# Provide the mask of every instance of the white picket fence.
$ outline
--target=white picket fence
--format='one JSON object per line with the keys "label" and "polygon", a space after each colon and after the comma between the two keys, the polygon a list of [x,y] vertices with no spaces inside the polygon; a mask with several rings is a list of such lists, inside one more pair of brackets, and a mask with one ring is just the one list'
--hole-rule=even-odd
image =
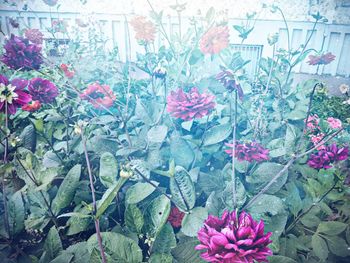
{"label": "white picket fence", "polygon": [[[350,25],[318,24],[314,32],[312,33],[313,22],[288,22],[290,37],[290,44],[292,49],[297,49],[312,34],[308,47],[316,50],[320,50],[324,38],[324,50],[331,52],[336,56],[336,60],[329,65],[323,66],[319,69],[319,73],[337,76],[350,77]],[[267,44],[267,34],[272,33],[279,32],[280,38],[278,43],[278,47],[288,48],[287,31],[283,21],[267,20],[258,20],[255,24],[255,28],[243,45],[238,45],[242,40],[238,38],[238,34],[231,28],[231,43],[237,43],[235,47],[237,51],[241,51],[244,59],[250,59],[251,63],[248,66],[248,71],[252,74],[256,70],[258,62],[261,56],[266,57],[272,55],[272,47]],[[144,52],[143,47],[139,45],[133,36],[133,29],[127,26],[127,21],[131,16],[104,14],[95,14],[96,20],[100,22],[101,31],[107,38],[107,46],[111,48],[115,46],[118,46],[121,61],[125,61],[129,57],[135,61],[137,52]],[[64,20],[70,25],[75,25],[75,19],[81,15],[77,13],[22,12],[8,11],[0,10],[0,25],[5,34],[19,33],[9,25],[9,18],[16,18],[20,25],[19,30],[27,26],[40,29],[47,34],[46,28],[51,27],[51,22],[58,19]],[[176,18],[166,18],[164,22],[164,26],[170,36],[178,32],[179,26],[178,22]],[[295,68],[295,72],[306,73],[315,73],[317,68],[304,62]],[[162,36],[158,35],[155,42],[155,48],[167,43]],[[239,25],[243,23],[243,20],[231,19],[229,25]],[[182,33],[189,25],[189,21],[184,20],[182,27]],[[1,34],[0,41],[5,40]],[[130,34],[130,43],[129,41],[128,34]]]}

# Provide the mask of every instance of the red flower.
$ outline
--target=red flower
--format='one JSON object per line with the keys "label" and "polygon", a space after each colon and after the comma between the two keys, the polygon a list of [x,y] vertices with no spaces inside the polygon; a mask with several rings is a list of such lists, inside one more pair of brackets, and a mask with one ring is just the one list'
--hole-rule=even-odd
{"label": "red flower", "polygon": [[205,252],[201,254],[202,259],[208,262],[223,263],[241,263],[264,262],[268,262],[266,257],[272,255],[272,251],[267,246],[272,242],[270,238],[272,234],[271,232],[264,234],[264,223],[261,219],[259,223],[253,220],[250,214],[242,211],[238,219],[234,210],[231,214],[226,210],[220,218],[210,215],[198,233],[198,238],[201,244],[196,246],[195,250],[205,250]]}
{"label": "red flower", "polygon": [[28,89],[33,98],[33,100],[37,100],[41,102],[42,103],[49,103],[53,102],[56,97],[57,97],[59,93],[57,87],[50,81],[45,79],[39,78],[35,78],[31,79],[29,84]]}
{"label": "red flower", "polygon": [[10,82],[4,75],[0,75],[0,112],[6,112],[6,110],[8,114],[15,114],[18,108],[26,104],[31,101],[31,96],[23,90],[28,86],[28,81],[21,79],[14,79]]}
{"label": "red flower", "polygon": [[95,84],[90,84],[87,88],[80,96],[82,99],[87,100],[96,108],[98,109],[102,109],[111,107],[116,99],[116,97],[108,85],[101,85],[98,83],[93,83]]}
{"label": "red flower", "polygon": [[64,64],[61,64],[60,67],[63,71],[66,77],[70,79],[74,77],[75,73],[75,71],[71,70],[73,71],[69,70],[68,65]]}
{"label": "red flower", "polygon": [[229,45],[229,30],[227,26],[215,26],[208,30],[202,37],[200,41],[200,50],[205,54],[217,54],[219,53]]}
{"label": "red flower", "polygon": [[32,42],[32,43],[41,45],[43,43],[43,39],[44,35],[37,29],[26,29],[24,34],[27,39]]}
{"label": "red flower", "polygon": [[185,214],[186,213],[181,212],[177,207],[172,207],[171,211],[168,218],[168,222],[175,228],[181,227],[182,221]]}
{"label": "red flower", "polygon": [[31,112],[38,111],[36,110],[40,109],[41,105],[40,101],[36,100],[34,100],[32,101],[27,104],[23,106],[22,105],[22,110]]}
{"label": "red flower", "polygon": [[167,98],[167,110],[173,117],[180,118],[186,121],[191,120],[195,118],[201,118],[204,116],[208,115],[215,106],[214,100],[215,96],[207,93],[200,94],[197,88],[193,87],[190,91],[191,92],[185,93],[182,89],[178,89],[175,93],[173,90]]}
{"label": "red flower", "polygon": [[[263,146],[256,142],[251,142],[243,143],[236,142],[235,151],[235,156],[239,161],[243,161],[245,160],[249,162],[255,161],[257,162],[261,162],[269,160],[269,150],[263,147]],[[232,148],[230,149],[225,150],[225,152],[232,156],[232,152],[233,144],[230,144],[226,143],[226,146],[228,146]]]}
{"label": "red flower", "polygon": [[307,63],[310,65],[326,65],[330,63],[334,60],[336,56],[334,55],[330,52],[327,53],[322,55],[315,56],[313,55],[309,55],[309,61]]}

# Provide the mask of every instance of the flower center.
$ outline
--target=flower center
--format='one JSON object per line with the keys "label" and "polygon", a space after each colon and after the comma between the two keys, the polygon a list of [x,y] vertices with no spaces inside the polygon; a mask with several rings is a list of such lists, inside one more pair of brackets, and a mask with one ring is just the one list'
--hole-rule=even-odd
{"label": "flower center", "polygon": [[5,84],[1,83],[0,84],[0,102],[5,102],[5,100],[8,104],[12,104],[14,100],[18,98],[18,94],[14,92],[14,91],[16,87],[10,84],[6,86]]}

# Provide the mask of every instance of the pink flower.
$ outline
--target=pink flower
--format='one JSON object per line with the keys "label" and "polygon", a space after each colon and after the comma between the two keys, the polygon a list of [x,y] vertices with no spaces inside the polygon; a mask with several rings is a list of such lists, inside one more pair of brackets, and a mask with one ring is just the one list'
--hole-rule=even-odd
{"label": "pink flower", "polygon": [[318,116],[316,113],[315,115],[311,115],[309,116],[307,121],[306,120],[305,118],[304,122],[307,122],[307,123],[306,127],[307,125],[307,130],[310,132],[312,132],[318,129],[320,129],[319,125],[319,121],[320,121]]}
{"label": "pink flower", "polygon": [[198,233],[198,238],[201,244],[197,245],[195,249],[198,250],[205,250],[205,252],[200,255],[206,262],[225,263],[240,263],[263,262],[268,262],[266,257],[272,255],[272,250],[267,246],[272,242],[270,238],[272,234],[271,232],[264,234],[264,223],[261,219],[259,222],[254,221],[250,214],[243,211],[237,219],[236,213],[225,211],[221,218],[210,215]]}
{"label": "pink flower", "polygon": [[138,16],[133,18],[130,22],[131,26],[134,28],[136,40],[141,42],[150,43],[154,42],[155,39],[156,29],[154,25],[151,21],[148,21],[146,17],[142,16]]}
{"label": "pink flower", "polygon": [[87,88],[80,96],[81,99],[88,100],[95,108],[99,109],[110,108],[113,104],[116,99],[116,97],[113,93],[113,92],[108,85],[100,85],[99,83],[95,83],[94,84],[90,84]]}
{"label": "pink flower", "polygon": [[4,45],[5,53],[1,56],[1,61],[9,67],[15,70],[22,70],[26,71],[35,69],[39,69],[43,61],[41,53],[41,46],[34,44],[29,43],[29,40],[21,37],[18,37],[12,34],[10,39],[6,40]]}
{"label": "pink flower", "polygon": [[320,150],[315,154],[311,154],[311,155],[307,163],[310,167],[317,169],[328,169],[332,167],[332,165],[330,164],[343,160],[347,160],[349,151],[348,147],[338,148],[336,144],[331,144],[333,145],[329,145],[325,148]]}
{"label": "pink flower", "polygon": [[327,53],[322,55],[318,55],[314,56],[315,55],[309,55],[309,59],[308,64],[311,65],[326,65],[330,63],[334,60],[336,56],[334,55],[330,52]]}
{"label": "pink flower", "polygon": [[[236,142],[235,151],[235,157],[240,161],[244,161],[253,162],[251,161],[261,162],[269,160],[269,150],[263,147],[263,146],[256,142],[250,142],[242,143]],[[232,152],[233,144],[226,143],[226,147],[227,146],[231,148],[224,151],[231,156],[232,156]]]}
{"label": "pink flower", "polygon": [[342,123],[339,119],[331,117],[328,117],[327,119],[328,125],[329,123],[330,128],[334,129],[338,129],[342,128]]}
{"label": "pink flower", "polygon": [[168,218],[168,222],[175,228],[181,227],[182,221],[185,214],[186,213],[181,212],[177,207],[172,207],[171,211]]}
{"label": "pink flower", "polygon": [[73,70],[69,70],[69,68],[67,64],[61,64],[60,67],[64,73],[66,77],[70,79],[74,77],[75,73],[75,71]]}
{"label": "pink flower", "polygon": [[167,98],[167,111],[174,117],[187,121],[197,118],[201,118],[204,116],[208,115],[215,106],[214,100],[215,96],[207,93],[200,94],[197,88],[193,87],[188,93],[184,92],[182,89],[178,89],[175,93],[173,90]]}
{"label": "pink flower", "polygon": [[0,112],[6,112],[6,110],[8,114],[15,114],[18,108],[26,104],[31,101],[31,96],[23,90],[28,86],[28,81],[21,79],[14,79],[10,82],[4,75],[0,75]]}
{"label": "pink flower", "polygon": [[[311,142],[316,146],[316,145],[320,143],[320,142],[325,136],[325,134],[324,133],[320,133],[316,135],[312,134],[310,137]],[[325,149],[325,145],[322,145],[318,147],[317,150]]]}
{"label": "pink flower", "polygon": [[35,44],[41,45],[43,43],[43,39],[44,35],[37,29],[26,29],[24,35],[25,33],[25,37],[30,41]]}
{"label": "pink flower", "polygon": [[215,26],[211,28],[202,36],[202,37],[200,41],[200,50],[205,54],[216,54],[220,53],[223,49],[227,48],[229,44],[229,30],[227,26]]}
{"label": "pink flower", "polygon": [[32,79],[31,79],[29,84],[28,89],[33,98],[33,100],[37,100],[42,103],[49,103],[53,102],[56,97],[57,97],[59,93],[57,87],[50,81],[45,79],[39,78],[34,78]]}

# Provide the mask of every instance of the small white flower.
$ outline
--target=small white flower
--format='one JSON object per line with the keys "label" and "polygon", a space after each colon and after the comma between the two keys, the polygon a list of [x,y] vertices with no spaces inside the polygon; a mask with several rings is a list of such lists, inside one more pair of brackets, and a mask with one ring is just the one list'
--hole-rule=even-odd
{"label": "small white flower", "polygon": [[343,101],[343,104],[347,104],[350,105],[350,99]]}
{"label": "small white flower", "polygon": [[339,89],[342,94],[347,94],[345,93],[349,92],[350,88],[349,85],[345,84],[341,84],[339,87]]}

